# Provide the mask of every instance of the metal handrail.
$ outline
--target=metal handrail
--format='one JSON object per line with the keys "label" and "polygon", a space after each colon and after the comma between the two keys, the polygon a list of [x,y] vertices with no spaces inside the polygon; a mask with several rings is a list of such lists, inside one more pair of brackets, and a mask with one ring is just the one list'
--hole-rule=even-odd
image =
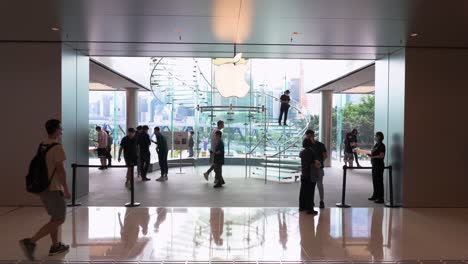
{"label": "metal handrail", "polygon": [[266,133],[264,133],[264,135],[262,137],[257,143],[254,147],[250,152],[246,153],[246,155],[251,155],[254,151],[260,144],[261,143],[262,143],[264,139],[265,141],[266,135]]}

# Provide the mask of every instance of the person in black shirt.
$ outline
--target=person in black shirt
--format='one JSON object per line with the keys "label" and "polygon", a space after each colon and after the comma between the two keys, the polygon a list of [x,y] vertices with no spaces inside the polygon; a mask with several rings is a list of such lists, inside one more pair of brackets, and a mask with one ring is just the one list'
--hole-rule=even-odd
{"label": "person in black shirt", "polygon": [[349,165],[347,166],[351,168],[353,167],[353,162],[354,158],[353,149],[355,148],[356,144],[355,139],[352,134],[351,132],[347,132],[345,138],[344,143],[345,147],[344,152],[344,161],[345,165]]}
{"label": "person in black shirt", "polygon": [[361,166],[359,163],[357,151],[356,153],[355,150],[357,147],[358,140],[357,139],[358,132],[356,128],[354,128],[351,133],[354,144],[354,146],[352,146],[353,154],[355,160],[358,167],[362,167]]}
{"label": "person in black shirt", "polygon": [[148,133],[149,127],[145,125],[142,129],[142,133],[139,133],[137,141],[141,166],[140,170],[141,172],[141,176],[143,181],[149,181],[150,179],[146,177],[149,169],[151,156],[150,151],[151,140],[149,135]]}
{"label": "person in black shirt", "polygon": [[369,200],[373,200],[376,203],[384,203],[384,190],[383,175],[385,166],[384,161],[386,150],[385,144],[383,142],[384,136],[382,132],[376,132],[375,137],[376,143],[372,149],[370,154],[367,155],[371,158],[372,169],[373,193]]}
{"label": "person in black shirt", "polygon": [[[325,208],[324,199],[324,189],[323,185],[324,167],[324,162],[328,157],[327,150],[325,146],[322,142],[316,140],[315,137],[315,133],[314,131],[310,129],[306,131],[306,138],[303,140],[309,140],[311,145],[311,147],[317,156],[317,158],[320,163],[319,176],[316,185],[319,192],[320,202],[320,207],[321,209]],[[311,198],[314,200],[314,197]]]}
{"label": "person in black shirt", "polygon": [[222,166],[224,163],[224,143],[222,139],[222,132],[218,130],[218,131],[215,132],[216,139],[217,141],[214,152],[214,163],[215,179],[216,185],[215,183],[214,188],[218,188],[224,186],[225,182],[222,176]]}
{"label": "person in black shirt", "polygon": [[[118,156],[118,160],[120,163],[121,159],[121,155],[123,151],[125,163],[127,165],[136,165],[137,163],[137,155],[138,157],[137,148],[137,144],[136,140],[135,133],[136,132],[134,128],[129,128],[126,136],[122,138],[120,145],[120,147]],[[130,183],[131,171],[134,167],[128,167],[127,170],[126,181],[124,185],[128,187]]]}
{"label": "person in black shirt", "polygon": [[[141,161],[139,155],[136,156],[138,156],[137,159],[137,176],[140,177],[141,175]],[[142,132],[142,126],[137,126],[135,135],[135,139],[138,145],[138,140],[139,136]]]}
{"label": "person in black shirt", "polygon": [[288,110],[290,106],[290,95],[289,97],[290,91],[288,90],[286,90],[282,96],[280,98],[281,104],[280,109],[280,113],[278,121],[278,122],[281,127],[281,120],[284,113],[284,118],[283,125],[287,126],[286,122],[287,120]]}
{"label": "person in black shirt", "polygon": [[153,141],[153,143],[157,144],[157,149],[156,147],[161,173],[161,177],[155,180],[160,182],[164,181],[168,181],[167,173],[168,175],[168,164],[167,160],[168,154],[168,146],[166,137],[160,132],[160,128],[155,126],[154,131],[156,137],[156,141]]}
{"label": "person in black shirt", "polygon": [[309,214],[317,214],[318,212],[314,210],[313,201],[315,190],[315,186],[317,181],[319,177],[319,169],[321,165],[316,154],[312,148],[312,144],[310,140],[307,139],[303,141],[303,149],[300,153],[301,163],[301,184],[299,196],[299,211],[305,211]]}

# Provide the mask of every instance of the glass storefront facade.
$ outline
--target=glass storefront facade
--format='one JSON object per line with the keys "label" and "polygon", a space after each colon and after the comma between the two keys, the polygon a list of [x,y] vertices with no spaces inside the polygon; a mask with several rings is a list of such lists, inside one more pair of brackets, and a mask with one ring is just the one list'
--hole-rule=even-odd
{"label": "glass storefront facade", "polygon": [[[227,59],[193,58],[139,58],[141,69],[136,69],[135,65],[117,70],[131,77],[132,71],[140,70],[132,75],[141,79],[144,74],[148,80],[141,80],[150,83],[151,91],[139,93],[139,125],[149,125],[151,133],[157,125],[164,133],[186,132],[195,131],[194,159],[202,164],[209,157],[210,135],[218,120],[224,120],[223,139],[225,144],[226,156],[233,164],[247,164],[247,159],[259,168],[248,174],[256,173],[266,176],[270,175],[270,168],[274,168],[274,176],[297,170],[298,156],[304,131],[310,127],[318,133],[320,106],[320,95],[306,92],[320,84],[368,64],[368,61],[330,61],[279,59],[250,59],[234,64]],[[109,129],[114,136],[114,143],[118,145],[125,129],[125,91],[90,91],[90,139],[95,139],[93,128],[97,125]],[[288,114],[288,126],[278,126],[278,119],[280,108],[279,98],[285,90],[290,90],[291,104]],[[247,84],[249,88],[242,97],[228,96],[240,92],[235,90],[220,91],[217,87],[224,77],[231,82],[239,81],[237,88]],[[234,79],[230,76],[223,76],[221,69],[229,64],[236,66],[242,64],[241,80]],[[170,150],[169,159],[187,158],[188,150]],[[157,156],[153,146],[152,160],[156,162]],[[124,67],[125,63],[119,65],[118,61],[112,65]],[[90,148],[95,144],[90,140]]]}

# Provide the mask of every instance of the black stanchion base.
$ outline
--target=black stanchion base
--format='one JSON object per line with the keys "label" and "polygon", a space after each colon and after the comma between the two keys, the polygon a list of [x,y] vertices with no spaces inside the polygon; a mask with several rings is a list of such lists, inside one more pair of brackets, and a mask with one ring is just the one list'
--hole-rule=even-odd
{"label": "black stanchion base", "polygon": [[336,206],[340,208],[350,208],[351,206],[351,205],[340,203],[336,203]]}
{"label": "black stanchion base", "polygon": [[83,204],[81,203],[77,202],[75,203],[71,203],[67,204],[67,207],[75,207],[80,206]]}
{"label": "black stanchion base", "polygon": [[133,203],[127,203],[126,202],[125,207],[136,207],[140,206],[140,203],[136,202],[135,203],[131,204]]}
{"label": "black stanchion base", "polygon": [[385,203],[384,206],[390,208],[399,208],[402,206],[396,205],[392,205],[389,203]]}

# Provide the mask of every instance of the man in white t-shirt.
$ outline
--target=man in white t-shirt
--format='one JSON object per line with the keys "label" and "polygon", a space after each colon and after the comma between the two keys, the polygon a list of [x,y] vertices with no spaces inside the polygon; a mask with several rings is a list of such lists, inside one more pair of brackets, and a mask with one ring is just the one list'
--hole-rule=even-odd
{"label": "man in white t-shirt", "polygon": [[97,150],[99,159],[100,157],[101,167],[98,168],[101,170],[103,170],[107,168],[106,164],[108,153],[107,155],[108,143],[108,136],[106,132],[102,130],[101,126],[96,126],[96,130],[98,135],[97,144],[98,142],[98,146]]}
{"label": "man in white t-shirt", "polygon": [[64,166],[64,162],[66,158],[65,152],[62,145],[59,143],[62,132],[61,121],[54,119],[46,121],[45,127],[49,137],[41,143],[41,148],[45,149],[49,149],[45,155],[49,181],[48,189],[38,195],[42,202],[47,212],[50,216],[50,221],[37,231],[37,233],[32,237],[21,240],[20,245],[28,259],[34,260],[34,253],[36,246],[36,242],[45,236],[50,235],[52,242],[49,252],[49,256],[60,254],[69,250],[69,245],[64,244],[58,240],[59,229],[64,222],[66,217],[66,204],[65,199],[70,199],[71,195],[69,191],[66,179],[66,174]]}
{"label": "man in white t-shirt", "polygon": [[212,130],[210,138],[211,138],[210,155],[210,167],[204,174],[204,179],[208,181],[209,174],[213,171],[215,167],[214,164],[214,152],[216,145],[218,142],[215,132],[220,131],[224,128],[224,121],[220,120],[217,123],[217,128],[216,128]]}

